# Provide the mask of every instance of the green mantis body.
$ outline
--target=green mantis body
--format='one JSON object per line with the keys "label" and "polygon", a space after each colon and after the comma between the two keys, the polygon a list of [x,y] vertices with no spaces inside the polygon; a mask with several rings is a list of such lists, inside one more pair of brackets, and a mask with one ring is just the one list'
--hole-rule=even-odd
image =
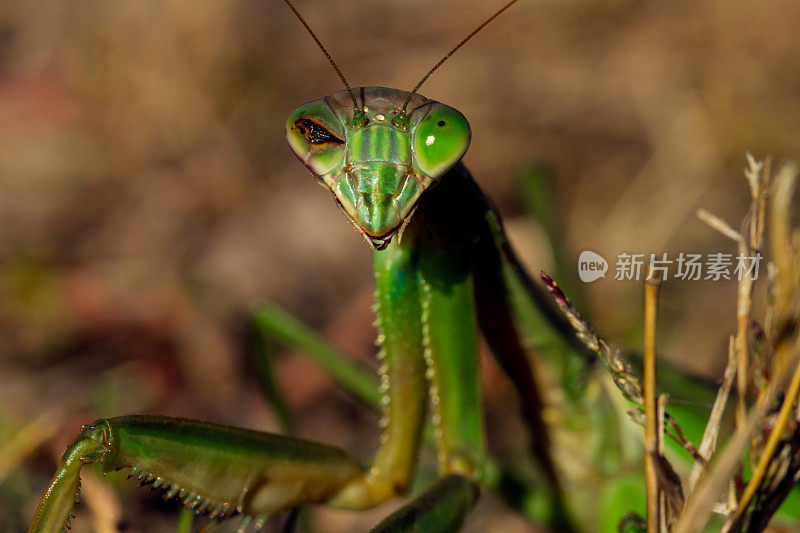
{"label": "green mantis body", "polygon": [[[374,249],[376,313],[380,347],[383,430],[378,449],[369,467],[363,469],[342,450],[293,438],[179,419],[133,416],[98,421],[85,428],[64,455],[60,466],[36,512],[30,531],[55,531],[69,519],[82,464],[100,462],[105,472],[127,467],[141,479],[180,497],[189,508],[218,519],[237,513],[260,526],[272,513],[304,504],[321,503],[352,509],[371,507],[407,491],[414,469],[428,407],[438,451],[438,469],[443,479],[428,492],[425,501],[438,500],[437,506],[415,504],[382,527],[397,531],[400,523],[451,530],[457,528],[476,498],[486,453],[478,378],[478,323],[506,369],[521,372],[512,376],[522,392],[525,415],[537,428],[545,427],[539,416],[540,402],[527,360],[510,321],[508,295],[499,270],[505,252],[495,237],[503,233],[495,213],[460,161],[471,137],[466,119],[457,110],[415,94],[378,87],[358,88],[358,108],[349,104],[347,91],[303,105],[287,119],[287,139],[297,155],[334,194],[340,205]],[[540,459],[553,482],[555,477],[543,432],[535,438]],[[440,516],[430,509],[459,509]]]}

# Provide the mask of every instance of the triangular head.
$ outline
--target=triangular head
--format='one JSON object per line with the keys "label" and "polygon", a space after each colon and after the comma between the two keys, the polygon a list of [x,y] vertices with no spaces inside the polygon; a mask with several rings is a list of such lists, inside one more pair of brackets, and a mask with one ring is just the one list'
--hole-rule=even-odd
{"label": "triangular head", "polygon": [[466,118],[457,109],[413,93],[404,110],[404,104],[411,93],[384,87],[362,87],[354,90],[360,107],[354,108],[350,93],[345,91],[303,104],[290,115],[286,123],[286,137],[293,151],[327,189],[332,191],[339,204],[368,243],[378,250],[383,249],[410,218],[421,194],[460,160],[470,144],[471,130]]}

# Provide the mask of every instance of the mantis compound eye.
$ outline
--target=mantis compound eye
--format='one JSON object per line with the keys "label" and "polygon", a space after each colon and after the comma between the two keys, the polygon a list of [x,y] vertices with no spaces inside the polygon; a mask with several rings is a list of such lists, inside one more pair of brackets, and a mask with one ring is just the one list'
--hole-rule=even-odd
{"label": "mantis compound eye", "polygon": [[440,176],[462,158],[470,143],[471,131],[469,124],[464,116],[453,108],[438,103],[421,119],[414,130],[413,137],[413,149],[420,169],[433,179]]}
{"label": "mantis compound eye", "polygon": [[293,112],[287,120],[285,128],[286,136],[291,148],[300,160],[317,176],[322,176],[336,169],[342,163],[345,153],[345,144],[346,138],[345,129],[341,120],[323,100],[316,100],[303,105]]}

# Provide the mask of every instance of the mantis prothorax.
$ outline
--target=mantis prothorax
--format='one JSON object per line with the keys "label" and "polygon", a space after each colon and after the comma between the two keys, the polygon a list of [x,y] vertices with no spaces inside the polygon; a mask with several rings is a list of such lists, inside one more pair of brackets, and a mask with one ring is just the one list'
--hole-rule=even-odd
{"label": "mantis prothorax", "polygon": [[[259,527],[272,513],[312,502],[356,510],[371,507],[406,491],[413,474],[427,410],[433,423],[440,481],[375,529],[387,531],[450,531],[457,529],[478,497],[485,447],[478,374],[478,329],[482,330],[499,362],[519,390],[523,414],[536,433],[532,438],[534,450],[553,487],[557,479],[541,417],[541,400],[510,313],[509,290],[501,269],[510,266],[531,290],[534,286],[523,272],[505,238],[498,214],[460,161],[470,142],[470,126],[460,111],[416,93],[429,74],[410,92],[380,87],[351,88],[300,14],[286,1],[323,51],[345,84],[346,90],[302,105],[286,121],[286,136],[293,151],[324,186],[332,191],[340,207],[374,251],[375,297],[382,364],[380,372],[384,427],[378,450],[367,469],[340,449],[292,438],[188,420],[145,416],[130,416],[100,420],[86,427],[63,455],[61,463],[37,509],[30,531],[57,531],[69,522],[83,464],[99,462],[105,471],[127,468],[141,479],[180,497],[189,508],[219,518],[240,514]],[[512,0],[487,20],[443,58],[431,72],[471,37],[512,4]]]}

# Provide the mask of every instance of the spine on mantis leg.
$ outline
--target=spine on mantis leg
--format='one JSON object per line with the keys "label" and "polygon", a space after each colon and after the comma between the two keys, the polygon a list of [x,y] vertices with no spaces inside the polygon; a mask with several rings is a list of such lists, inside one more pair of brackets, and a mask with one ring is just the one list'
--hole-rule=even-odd
{"label": "spine on mantis leg", "polygon": [[353,482],[331,501],[331,505],[349,508],[362,508],[376,505],[391,497],[405,492],[414,469],[423,425],[427,399],[422,335],[421,312],[416,266],[416,251],[409,241],[401,243],[393,242],[385,250],[374,253],[375,280],[375,308],[378,333],[382,417],[380,443],[369,470],[364,477]]}
{"label": "spine on mantis leg", "polygon": [[478,371],[479,352],[473,270],[477,243],[480,239],[483,222],[470,214],[470,197],[464,198],[462,183],[469,175],[462,164],[458,164],[441,178],[441,183],[431,190],[421,200],[414,217],[406,229],[402,239],[415,241],[424,344],[433,420],[438,449],[439,469],[442,473],[458,473],[475,480],[479,479],[485,454],[485,445]]}
{"label": "spine on mantis leg", "polygon": [[183,419],[145,416],[127,416],[99,421],[83,430],[64,455],[58,470],[37,509],[30,532],[59,532],[68,522],[79,485],[79,472],[84,463],[100,462],[105,472],[128,468],[143,483],[165,490],[168,498],[179,497],[189,509],[219,519],[235,514],[243,515],[247,523],[254,519],[257,527],[275,512],[302,504],[326,502],[351,480],[362,474],[360,466],[344,452],[334,447],[284,436]]}
{"label": "spine on mantis leg", "polygon": [[420,278],[424,343],[435,432],[439,451],[439,470],[446,473],[460,473],[476,479],[481,476],[481,468],[485,453],[485,445],[478,372],[479,351],[478,340],[478,327],[475,310],[473,280],[470,265],[460,248],[451,249],[433,242],[426,242],[421,245]]}
{"label": "spine on mantis leg", "polygon": [[29,533],[59,532],[70,527],[70,521],[74,516],[73,506],[78,500],[80,486],[79,473],[83,465],[96,459],[102,451],[102,446],[88,434],[82,432],[81,436],[70,445],[62,456],[58,469],[47,488],[35,512],[33,520],[29,529]]}

